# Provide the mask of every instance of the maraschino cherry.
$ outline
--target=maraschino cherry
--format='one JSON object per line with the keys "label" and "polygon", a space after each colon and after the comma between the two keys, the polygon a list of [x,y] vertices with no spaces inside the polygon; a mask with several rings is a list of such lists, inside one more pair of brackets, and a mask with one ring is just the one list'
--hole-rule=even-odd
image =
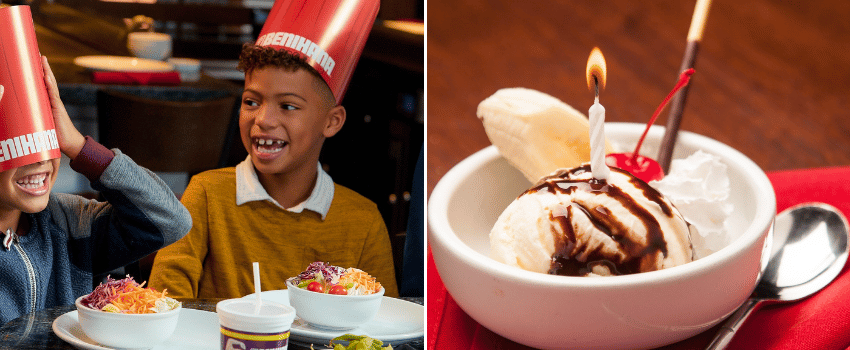
{"label": "maraschino cherry", "polygon": [[606,165],[619,168],[629,172],[634,176],[646,182],[663,179],[664,175],[663,170],[658,162],[651,158],[640,155],[639,151],[648,132],[660,113],[677,91],[688,84],[690,77],[695,71],[692,67],[681,74],[676,85],[654,112],[636,146],[634,152],[630,153],[614,153],[606,155]]}

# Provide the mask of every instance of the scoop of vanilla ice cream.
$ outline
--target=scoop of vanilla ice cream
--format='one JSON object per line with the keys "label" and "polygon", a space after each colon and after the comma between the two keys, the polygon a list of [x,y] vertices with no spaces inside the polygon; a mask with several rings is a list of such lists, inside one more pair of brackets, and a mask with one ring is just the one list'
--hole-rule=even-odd
{"label": "scoop of vanilla ice cream", "polygon": [[727,166],[717,157],[699,150],[685,159],[676,159],[671,162],[670,172],[662,180],[652,181],[649,184],[667,197],[680,211],[686,220],[696,228],[698,233],[691,237],[696,258],[702,258],[728,245],[734,237],[729,236],[728,219],[734,208],[728,199],[730,194],[730,183],[727,171]]}
{"label": "scoop of vanilla ice cream", "polygon": [[597,180],[592,178],[588,164],[576,168],[558,171],[544,178],[510,204],[500,216],[490,233],[491,255],[495,260],[534,272],[579,276],[628,274],[662,269],[690,262],[693,258],[688,224],[675,207],[656,190],[623,170],[612,168],[608,180]]}

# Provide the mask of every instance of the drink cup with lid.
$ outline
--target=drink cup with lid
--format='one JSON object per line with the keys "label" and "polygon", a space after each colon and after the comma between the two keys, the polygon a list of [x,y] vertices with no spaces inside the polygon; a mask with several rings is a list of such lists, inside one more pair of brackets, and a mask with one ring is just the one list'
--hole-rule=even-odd
{"label": "drink cup with lid", "polygon": [[295,309],[289,306],[270,301],[263,301],[259,302],[249,299],[230,299],[219,302],[216,306],[216,310],[221,326],[221,350],[240,349],[274,349],[283,350],[288,348],[288,342],[290,334],[290,329],[295,317]]}
{"label": "drink cup with lid", "polygon": [[259,262],[253,262],[253,271],[255,295],[255,299],[231,299],[222,301],[217,304],[216,308],[221,328],[221,350],[249,349],[264,350],[287,350],[290,333],[290,329],[295,317],[295,309],[290,306],[262,299],[259,268]]}

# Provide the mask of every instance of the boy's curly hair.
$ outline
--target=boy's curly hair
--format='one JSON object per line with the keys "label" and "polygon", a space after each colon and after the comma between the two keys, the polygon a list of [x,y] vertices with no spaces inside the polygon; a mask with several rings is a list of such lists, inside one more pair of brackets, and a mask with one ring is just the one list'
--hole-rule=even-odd
{"label": "boy's curly hair", "polygon": [[304,69],[318,79],[323,87],[324,93],[330,94],[330,97],[333,101],[333,95],[330,88],[322,77],[315,68],[310,65],[303,56],[286,50],[281,50],[266,46],[259,46],[252,43],[245,43],[242,47],[237,68],[247,74],[254,70],[271,66],[284,69],[288,71],[294,72],[300,69]]}

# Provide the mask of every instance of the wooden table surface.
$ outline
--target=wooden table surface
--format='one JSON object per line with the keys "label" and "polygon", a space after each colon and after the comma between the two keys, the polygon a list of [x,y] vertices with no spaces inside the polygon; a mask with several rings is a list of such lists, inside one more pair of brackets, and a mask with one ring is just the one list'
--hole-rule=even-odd
{"label": "wooden table surface", "polygon": [[[600,47],[608,63],[608,84],[601,97],[607,111],[606,121],[645,123],[674,85],[682,59],[695,1],[666,0],[652,1],[611,0],[556,1],[546,0],[432,0],[427,3],[427,176],[428,194],[452,166],[490,143],[475,113],[478,103],[502,87],[525,87],[543,91],[586,113],[594,96],[587,89],[584,75],[588,55],[594,46]],[[680,128],[714,138],[743,152],[766,171],[850,165],[850,20],[850,1],[715,0],[712,4]],[[666,110],[655,124],[666,124]]]}

